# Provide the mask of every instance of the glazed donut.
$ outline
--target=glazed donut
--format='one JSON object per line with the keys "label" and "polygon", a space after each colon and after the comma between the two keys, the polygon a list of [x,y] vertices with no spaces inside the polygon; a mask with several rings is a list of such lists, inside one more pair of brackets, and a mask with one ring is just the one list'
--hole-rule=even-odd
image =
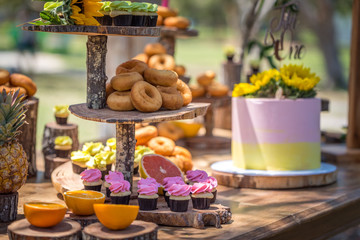
{"label": "glazed donut", "polygon": [[178,78],[177,74],[173,71],[167,70],[159,70],[151,68],[149,68],[144,72],[144,76],[145,80],[146,81],[154,85],[158,85],[167,87],[172,86],[174,86],[177,82]]}
{"label": "glazed donut", "polygon": [[190,152],[190,150],[189,152],[186,148],[179,146],[175,146],[174,150],[172,154],[172,155],[176,155],[176,156],[180,155],[188,159],[192,160],[192,156]]}
{"label": "glazed donut", "polygon": [[131,72],[127,73],[122,73],[117,75],[112,78],[110,82],[113,89],[114,89],[117,91],[126,91],[130,90],[135,83],[139,81],[143,81],[144,80],[142,76],[137,72]]}
{"label": "glazed donut", "polygon": [[10,75],[10,84],[13,86],[17,87],[21,87],[25,88],[28,96],[31,97],[36,93],[37,89],[36,84],[28,77],[22,74],[15,73]]}
{"label": "glazed donut", "polygon": [[183,98],[184,103],[183,106],[186,106],[191,103],[192,99],[192,94],[190,89],[187,85],[187,84],[182,81],[179,78],[177,81],[177,90],[180,91],[181,94]]}
{"label": "glazed donut", "polygon": [[172,162],[183,172],[184,172],[184,165],[182,160],[181,162],[181,159],[176,156],[166,156],[166,158],[170,160]]}
{"label": "glazed donut", "polygon": [[148,64],[150,68],[154,68],[160,70],[173,70],[175,67],[175,61],[173,56],[166,54],[158,54],[160,55],[155,55],[149,58]]}
{"label": "glazed donut", "polygon": [[159,26],[163,25],[163,22],[164,18],[162,16],[158,15],[157,22],[157,24],[155,25]]}
{"label": "glazed donut", "polygon": [[130,92],[131,91],[124,92],[120,92],[116,91],[109,95],[109,96],[107,99],[107,104],[109,108],[115,111],[127,111],[134,110],[134,107],[131,101]]}
{"label": "glazed donut", "polygon": [[207,89],[210,96],[215,97],[220,97],[228,95],[229,91],[229,88],[225,85],[218,83],[214,83],[207,87],[209,88]]}
{"label": "glazed donut", "polygon": [[116,70],[116,75],[121,74],[119,73],[137,72],[143,75],[144,71],[148,68],[147,64],[142,61],[138,60],[130,60],[119,65]]}
{"label": "glazed donut", "polygon": [[151,44],[147,44],[144,49],[144,53],[150,57],[154,55],[162,54],[166,54],[166,49],[162,44],[158,43],[149,43]]}
{"label": "glazed donut", "polygon": [[206,72],[202,74],[197,77],[197,82],[202,86],[208,86],[212,83],[216,76],[215,72],[211,71],[206,71]]}
{"label": "glazed donut", "polygon": [[138,60],[143,62],[147,64],[149,59],[149,57],[144,53],[140,53],[142,54],[139,54],[132,58],[134,60]]}
{"label": "glazed donut", "polygon": [[112,88],[110,81],[109,83],[108,81],[106,84],[106,98],[108,98],[110,94],[111,94],[116,91]]}
{"label": "glazed donut", "polygon": [[162,122],[157,125],[158,131],[159,136],[161,136],[169,138],[173,140],[173,141],[177,141],[179,139],[184,137],[184,132],[181,128],[170,122]]}
{"label": "glazed donut", "polygon": [[135,126],[135,130],[145,127],[149,125],[149,123],[136,123]]}
{"label": "glazed donut", "polygon": [[155,153],[161,155],[166,156],[170,156],[172,153],[175,147],[175,142],[172,140],[168,138],[164,137],[154,137],[156,138],[152,138],[148,143],[148,147],[155,151]]}
{"label": "glazed donut", "polygon": [[9,82],[10,78],[10,73],[6,70],[4,69],[0,69],[0,85],[3,85]]}
{"label": "glazed donut", "polygon": [[205,95],[206,92],[204,87],[200,85],[190,85],[189,87],[191,91],[193,99],[194,98],[201,97]]}
{"label": "glazed donut", "polygon": [[177,16],[177,12],[167,7],[162,6],[158,6],[157,14],[162,17],[165,18],[169,17],[173,17]]}
{"label": "glazed donut", "polygon": [[10,87],[3,85],[4,86],[0,86],[0,94],[5,90],[7,94],[9,93],[13,94],[14,93],[18,90],[20,90],[18,96],[24,95],[25,97],[27,96],[27,92],[25,88],[21,87]]}
{"label": "glazed donut", "polygon": [[148,83],[144,81],[137,81],[133,86],[131,90],[131,99],[132,103],[137,110],[143,112],[152,112],[156,111],[160,109],[162,105],[162,99],[161,95],[157,89],[157,88]]}
{"label": "glazed donut", "polygon": [[183,105],[183,100],[182,96],[179,91],[177,91],[176,87],[169,87],[157,86],[157,88],[159,91],[161,95],[162,99],[162,107],[163,107],[170,110],[175,110],[180,109]]}
{"label": "glazed donut", "polygon": [[184,76],[186,72],[186,68],[182,65],[177,65],[174,67],[174,71],[179,75],[177,76]]}
{"label": "glazed donut", "polygon": [[189,27],[190,23],[190,22],[187,18],[178,16],[179,17],[169,17],[164,20],[164,25],[168,27],[175,27],[181,29],[185,29]]}
{"label": "glazed donut", "polygon": [[152,126],[147,126],[135,130],[135,133],[136,145],[147,145],[148,142],[153,138],[157,137],[158,135],[158,131],[156,127]]}

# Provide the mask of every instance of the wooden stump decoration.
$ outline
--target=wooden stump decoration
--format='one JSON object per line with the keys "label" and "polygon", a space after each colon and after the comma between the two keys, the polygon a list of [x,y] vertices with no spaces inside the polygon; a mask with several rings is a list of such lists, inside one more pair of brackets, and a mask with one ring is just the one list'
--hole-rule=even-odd
{"label": "wooden stump decoration", "polygon": [[64,216],[67,218],[71,220],[75,221],[79,223],[81,227],[81,229],[83,229],[87,226],[91,225],[91,224],[99,222],[98,218],[94,215],[88,216],[82,216],[76,215],[72,213],[68,213]]}
{"label": "wooden stump decoration", "polygon": [[67,158],[60,158],[53,154],[54,155],[49,155],[45,156],[45,178],[50,180],[52,172],[58,167],[63,164],[71,160]]}
{"label": "wooden stump decoration", "polygon": [[227,61],[227,62],[223,64],[224,75],[224,79],[225,85],[227,85],[232,91],[234,87],[234,84],[236,84],[240,82],[241,74],[241,66],[243,66],[239,63],[236,63],[232,61]]}
{"label": "wooden stump decoration", "polygon": [[107,48],[107,36],[99,35],[97,36],[88,36],[87,47],[87,104],[88,108],[93,109],[103,109],[106,105],[106,92],[105,87],[107,79],[105,72],[105,68]]}
{"label": "wooden stump decoration", "polygon": [[39,100],[34,97],[30,97],[28,101],[25,106],[27,109],[25,121],[28,122],[20,128],[21,134],[18,138],[19,143],[21,143],[28,158],[29,165],[28,168],[28,177],[36,176],[37,169],[36,166],[36,136],[37,122],[38,108]]}
{"label": "wooden stump decoration", "polygon": [[1,208],[0,215],[0,222],[10,222],[16,220],[17,215],[18,199],[18,192],[14,192],[16,193],[2,194],[0,194],[0,210]]}
{"label": "wooden stump decoration", "polygon": [[139,221],[134,221],[128,228],[121,230],[113,231],[115,230],[110,230],[105,227],[100,223],[95,223],[88,226],[84,228],[82,238],[84,240],[102,240],[106,239],[119,240],[156,240],[157,236],[158,226],[154,223]]}
{"label": "wooden stump decoration", "polygon": [[54,145],[54,141],[57,136],[68,136],[72,139],[73,143],[72,147],[72,151],[75,151],[79,149],[78,129],[78,125],[69,123],[65,125],[60,125],[55,122],[51,122],[46,124],[44,130],[42,142],[42,151],[44,155],[44,159],[49,155],[55,154]]}
{"label": "wooden stump decoration", "polygon": [[135,133],[135,124],[121,124],[117,123],[116,126],[116,160],[117,158],[115,171],[119,171],[123,173],[125,180],[129,181],[132,187],[133,178],[134,160],[135,148],[136,144]]}
{"label": "wooden stump decoration", "polygon": [[32,225],[25,219],[23,219],[13,223],[9,225],[8,230],[8,236],[10,240],[76,240],[80,239],[81,234],[80,233],[81,229],[80,224],[74,221],[66,219],[60,223],[52,227],[46,228],[39,228]]}

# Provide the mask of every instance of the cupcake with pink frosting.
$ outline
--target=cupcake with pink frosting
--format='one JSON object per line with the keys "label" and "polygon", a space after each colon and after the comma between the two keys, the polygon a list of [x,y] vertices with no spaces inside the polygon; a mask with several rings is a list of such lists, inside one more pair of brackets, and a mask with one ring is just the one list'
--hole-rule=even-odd
{"label": "cupcake with pink frosting", "polygon": [[211,200],[213,198],[213,194],[211,193],[213,189],[212,185],[208,183],[204,182],[200,183],[194,183],[196,184],[192,185],[191,192],[191,197],[193,205],[193,208],[198,209],[209,209]]}
{"label": "cupcake with pink frosting", "polygon": [[156,186],[158,188],[162,186],[153,178],[145,178],[147,179],[143,179],[139,180],[137,184],[140,185],[148,185],[152,184]]}
{"label": "cupcake with pink frosting", "polygon": [[138,189],[137,191],[139,195],[138,196],[138,201],[140,210],[148,211],[155,210],[156,210],[157,206],[157,202],[159,195],[157,194],[158,190],[158,185],[153,183],[145,183],[144,184],[145,180],[140,186],[138,182]]}
{"label": "cupcake with pink frosting", "polygon": [[192,187],[192,186],[184,184],[173,184],[168,190],[169,196],[170,194],[169,201],[169,206],[171,211],[176,212],[186,212],[188,209],[189,200],[191,199],[190,195]]}
{"label": "cupcake with pink frosting", "polygon": [[101,192],[102,181],[101,179],[102,175],[100,170],[96,169],[87,169],[89,170],[84,170],[84,171],[80,173],[81,178],[83,181],[83,185],[84,183],[85,190],[92,190]]}
{"label": "cupcake with pink frosting", "polygon": [[106,196],[109,197],[110,197],[111,192],[109,188],[111,185],[111,183],[120,181],[124,180],[124,177],[122,173],[120,172],[114,171],[109,171],[109,174],[107,175],[105,175],[105,181],[103,185],[105,187],[106,191]]}
{"label": "cupcake with pink frosting", "polygon": [[195,183],[206,182],[208,175],[205,171],[201,170],[190,170],[186,172],[186,176],[190,185],[193,185]]}
{"label": "cupcake with pink frosting", "polygon": [[209,176],[206,181],[208,183],[212,186],[213,189],[212,190],[213,197],[210,202],[210,203],[214,203],[216,199],[217,193],[217,189],[216,189],[218,185],[218,183],[216,179],[216,178]]}
{"label": "cupcake with pink frosting", "polygon": [[167,177],[163,179],[164,195],[165,200],[167,203],[170,208],[169,202],[169,200],[170,194],[168,193],[168,189],[174,184],[185,184],[182,177],[178,176],[176,177]]}
{"label": "cupcake with pink frosting", "polygon": [[130,194],[131,196],[130,188],[131,186],[129,182],[125,180],[118,180],[120,181],[112,182],[109,188],[109,189],[111,192],[110,197],[112,205],[113,204],[123,204],[128,205],[130,200]]}

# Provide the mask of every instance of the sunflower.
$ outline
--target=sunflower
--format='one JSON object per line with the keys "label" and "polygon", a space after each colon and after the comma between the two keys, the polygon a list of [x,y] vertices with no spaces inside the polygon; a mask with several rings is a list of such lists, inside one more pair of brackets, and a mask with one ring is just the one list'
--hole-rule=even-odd
{"label": "sunflower", "polygon": [[280,72],[276,69],[272,69],[256,74],[252,75],[250,78],[250,82],[255,85],[258,85],[259,87],[263,87],[267,85],[271,80],[277,81],[280,80]]}
{"label": "sunflower", "polygon": [[237,97],[253,95],[261,88],[257,85],[253,85],[248,83],[238,83],[240,84],[235,84],[234,89],[232,95],[233,97]]}
{"label": "sunflower", "polygon": [[320,80],[320,76],[319,78],[315,73],[310,72],[310,68],[307,68],[302,65],[298,65],[288,64],[290,65],[286,65],[280,69],[281,78],[285,85],[298,89],[302,91],[310,91],[317,85]]}
{"label": "sunflower", "polygon": [[70,4],[72,11],[70,18],[73,19],[76,25],[96,25],[96,26],[100,25],[99,22],[93,17],[100,17],[104,15],[99,12],[99,11],[102,6],[101,0],[72,0]]}

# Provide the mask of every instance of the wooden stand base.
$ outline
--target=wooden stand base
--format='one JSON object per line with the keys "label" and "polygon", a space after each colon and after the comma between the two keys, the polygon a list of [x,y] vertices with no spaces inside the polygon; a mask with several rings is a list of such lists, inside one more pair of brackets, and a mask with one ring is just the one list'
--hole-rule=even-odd
{"label": "wooden stand base", "polygon": [[45,178],[50,179],[51,177],[52,172],[58,167],[63,164],[70,161],[70,159],[66,158],[60,158],[55,156],[57,155],[49,155],[45,157]]}
{"label": "wooden stand base", "polygon": [[8,235],[10,240],[35,240],[33,239],[40,240],[40,239],[47,240],[75,240],[80,239],[79,237],[81,229],[80,224],[74,221],[68,220],[64,220],[60,223],[55,226],[48,228],[39,228],[32,225],[25,219],[22,219],[11,224],[8,228]]}
{"label": "wooden stand base", "polygon": [[14,192],[16,193],[4,194],[0,194],[0,222],[10,222],[16,220],[17,215],[18,199],[18,192]]}
{"label": "wooden stand base", "polygon": [[119,240],[157,240],[157,233],[158,227],[156,224],[147,222],[139,221],[134,221],[128,228],[121,230],[114,231],[110,230],[105,227],[100,223],[95,223],[88,226],[83,230],[83,240],[102,240],[106,239]]}

